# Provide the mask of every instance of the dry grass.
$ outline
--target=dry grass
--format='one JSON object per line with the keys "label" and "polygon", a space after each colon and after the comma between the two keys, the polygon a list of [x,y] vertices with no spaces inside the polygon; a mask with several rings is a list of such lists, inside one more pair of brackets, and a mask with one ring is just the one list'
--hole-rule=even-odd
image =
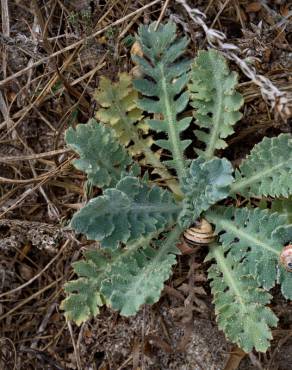
{"label": "dry grass", "polygon": [[[97,333],[91,324],[79,328],[66,322],[58,306],[63,296],[62,285],[72,276],[71,263],[80,257],[82,249],[88,243],[83,239],[76,239],[73,233],[64,229],[73,212],[85,198],[83,187],[85,178],[70,165],[74,154],[64,146],[63,133],[66,128],[79,122],[85,122],[94,115],[95,105],[92,97],[101,75],[115,78],[118,71],[129,71],[132,67],[126,36],[134,34],[139,24],[171,18],[178,23],[180,28],[188,32],[192,41],[190,54],[195,55],[198,49],[206,47],[209,41],[199,24],[194,24],[184,8],[177,1],[117,0],[108,1],[28,0],[1,0],[1,22],[0,138],[0,369],[117,369],[160,368],[159,364],[147,365],[143,356],[146,351],[146,329],[151,332],[151,324],[142,330],[143,349],[137,343],[117,361],[110,354],[112,348],[105,349],[104,343],[109,343],[119,319],[116,314],[105,311],[100,321],[93,321],[103,332]],[[268,78],[290,101],[292,94],[291,42],[292,38],[291,9],[287,2],[260,1],[252,8],[247,0],[208,1],[192,1],[196,8],[205,13],[207,27],[226,33],[228,42],[237,45],[240,58],[251,56],[256,58],[255,68],[259,74]],[[250,81],[240,71],[240,88],[245,98],[244,119],[238,124],[236,134],[230,140],[229,157],[233,160],[240,158],[265,135],[273,135],[291,130],[291,118],[288,113],[284,118],[264,101],[259,87]],[[287,346],[291,337],[292,319],[290,314],[289,318],[276,333],[281,340],[276,348],[278,352],[264,358],[251,357],[255,367],[259,367],[261,362],[273,366],[282,346]],[[197,302],[197,316],[211,318],[212,314],[209,296]],[[195,279],[183,261],[176,274],[178,285]],[[274,306],[283,323],[290,305],[275,298]],[[168,356],[169,340],[157,340],[153,344]],[[185,298],[173,285],[165,291],[167,295],[175,295],[178,300]],[[181,325],[185,346],[190,336],[185,319]],[[161,324],[162,336],[167,337],[167,328]],[[185,316],[192,320],[193,312],[182,311]],[[198,285],[205,285],[204,278]],[[85,350],[87,342],[90,350]]]}

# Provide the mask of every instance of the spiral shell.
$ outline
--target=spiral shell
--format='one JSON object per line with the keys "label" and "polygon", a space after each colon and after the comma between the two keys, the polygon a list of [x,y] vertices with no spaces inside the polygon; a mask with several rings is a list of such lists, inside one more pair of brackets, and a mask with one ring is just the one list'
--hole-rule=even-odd
{"label": "spiral shell", "polygon": [[212,227],[208,221],[204,219],[200,219],[202,220],[197,221],[194,226],[186,230],[185,231],[183,235],[186,242],[191,245],[207,245],[211,243],[215,240],[215,236]]}
{"label": "spiral shell", "polygon": [[292,244],[288,244],[290,245],[285,246],[282,251],[280,255],[280,262],[281,264],[287,271],[292,272]]}

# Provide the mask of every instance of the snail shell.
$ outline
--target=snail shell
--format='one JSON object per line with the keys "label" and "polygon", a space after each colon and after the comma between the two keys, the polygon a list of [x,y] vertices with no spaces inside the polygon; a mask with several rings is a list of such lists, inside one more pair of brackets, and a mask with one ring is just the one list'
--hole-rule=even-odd
{"label": "snail shell", "polygon": [[182,240],[178,247],[181,250],[182,254],[190,254],[194,253],[197,249],[196,247],[207,245],[211,243],[215,240],[215,235],[213,229],[211,225],[208,221],[204,219],[200,219],[190,228],[184,231]]}
{"label": "snail shell", "polygon": [[215,237],[212,226],[211,225],[207,220],[203,219],[202,219],[198,221],[197,221],[194,226],[186,230],[185,231],[183,235],[186,242],[191,245],[207,245],[214,241]]}
{"label": "snail shell", "polygon": [[285,246],[280,255],[280,262],[281,264],[287,271],[292,272],[292,244],[288,244],[290,245]]}

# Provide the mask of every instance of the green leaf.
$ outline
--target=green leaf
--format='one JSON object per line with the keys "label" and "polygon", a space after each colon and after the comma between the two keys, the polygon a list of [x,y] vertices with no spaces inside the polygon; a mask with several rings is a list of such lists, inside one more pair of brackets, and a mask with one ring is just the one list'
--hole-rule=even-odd
{"label": "green leaf", "polygon": [[104,299],[99,291],[102,279],[106,271],[108,259],[113,256],[100,250],[89,250],[84,253],[86,259],[73,263],[74,272],[79,276],[79,279],[70,281],[64,285],[64,289],[68,296],[61,302],[61,309],[65,310],[65,315],[67,319],[72,320],[78,325],[92,317],[96,316],[99,312],[99,308],[104,304]]}
{"label": "green leaf", "polygon": [[291,197],[287,199],[275,199],[272,201],[271,210],[273,212],[277,212],[284,216],[286,219],[287,223],[292,223],[292,197]]}
{"label": "green leaf", "polygon": [[138,93],[132,87],[132,77],[126,73],[119,73],[119,79],[116,83],[112,83],[109,79],[101,76],[99,87],[95,94],[95,98],[101,107],[96,113],[96,117],[104,123],[111,125],[120,143],[127,148],[131,156],[144,154],[144,162],[154,168],[154,173],[158,173],[165,181],[167,185],[176,195],[182,195],[177,182],[172,176],[161,162],[158,153],[153,153],[150,148],[153,143],[152,136],[148,135],[149,126],[145,121],[141,109],[137,107]]}
{"label": "green leaf", "polygon": [[120,180],[115,188],[106,189],[102,196],[92,199],[78,212],[74,214],[71,222],[71,226],[75,231],[86,235],[88,239],[100,241],[103,247],[116,248],[120,242],[125,243],[138,238],[163,229],[167,226],[173,223],[180,209],[179,205],[175,204],[171,193],[156,186],[150,187],[145,182],[133,177],[128,176]]}
{"label": "green leaf", "polygon": [[[279,257],[285,243],[292,239],[292,225],[285,225],[285,218],[277,213],[272,214],[266,210],[241,208],[239,209],[229,206],[228,208],[222,207],[217,207],[212,210],[207,212],[206,218],[217,226],[215,231],[219,236],[225,252],[228,252],[237,262],[244,261],[247,270],[258,282],[262,286],[266,289],[271,289],[277,281],[278,270],[279,266]],[[292,275],[288,271],[283,271],[284,276]],[[288,292],[284,293],[287,297]]]}
{"label": "green leaf", "polygon": [[208,158],[213,157],[215,149],[224,149],[227,145],[224,139],[234,133],[233,127],[236,122],[241,119],[242,114],[238,111],[243,104],[243,97],[235,90],[237,83],[237,73],[229,71],[226,61],[218,51],[211,49],[207,51],[199,51],[198,56],[196,57],[192,66],[191,77],[191,82],[189,86],[191,100],[191,104],[195,109],[194,115],[196,119],[196,123],[202,130],[195,131],[196,135],[201,142],[205,143],[206,147],[204,152],[197,150],[198,153]]}
{"label": "green leaf", "polygon": [[286,299],[292,299],[292,273],[286,273],[288,272],[284,269],[281,269],[279,272],[278,281],[280,285],[281,283],[281,291],[283,295]]}
{"label": "green leaf", "polygon": [[141,46],[143,52],[144,58],[135,56],[133,58],[145,75],[145,79],[138,79],[133,82],[134,86],[145,97],[139,100],[138,104],[140,108],[147,112],[156,114],[155,120],[147,121],[152,129],[158,132],[164,132],[166,135],[166,139],[157,140],[155,143],[162,148],[168,150],[172,155],[172,159],[164,162],[170,167],[175,169],[180,179],[183,177],[185,170],[184,151],[192,141],[180,139],[181,134],[190,124],[191,118],[178,119],[177,115],[184,110],[188,103],[189,98],[187,92],[182,92],[185,90],[189,77],[188,73],[190,62],[183,60],[178,60],[184,52],[188,43],[187,37],[177,39],[176,34],[176,28],[175,24],[170,22],[165,25],[160,25],[156,28],[157,23],[155,22],[147,26],[140,26],[137,39]]}
{"label": "green leaf", "polygon": [[93,119],[90,119],[87,124],[81,124],[77,125],[76,129],[70,128],[66,131],[65,138],[66,141],[69,146],[80,155],[80,159],[74,160],[73,163],[77,169],[85,172],[88,176],[88,181],[92,184],[101,187],[105,187],[114,186],[119,180],[123,171],[126,171],[128,166],[133,162],[123,147],[119,145],[112,134],[112,130],[99,124]]}
{"label": "green leaf", "polygon": [[168,234],[165,239],[158,243],[158,247],[147,246],[143,249],[131,251],[131,245],[128,253],[126,249],[124,254],[116,263],[112,264],[108,274],[108,279],[104,280],[102,284],[101,292],[108,300],[111,307],[116,310],[119,310],[122,315],[127,316],[136,314],[142,304],[153,304],[159,300],[165,282],[170,276],[172,272],[172,267],[176,262],[176,257],[172,252],[176,250],[175,246],[178,240],[179,235],[181,232],[179,228],[176,228]]}
{"label": "green leaf", "polygon": [[[292,274],[291,272],[286,270],[283,266],[280,266],[280,268],[278,272],[277,281],[281,286],[281,291],[283,295],[286,299],[292,299]],[[287,224],[289,225],[283,225],[278,227],[273,231],[272,236],[273,240],[277,240],[281,245],[287,245],[292,243],[292,224]]]}
{"label": "green leaf", "polygon": [[172,271],[172,267],[176,262],[175,254],[178,254],[179,250],[175,247],[181,231],[177,226],[164,239],[150,242],[154,235],[128,243],[127,247],[123,249],[109,250],[87,250],[84,254],[85,259],[74,263],[73,265],[75,273],[80,277],[76,280],[70,281],[65,286],[65,291],[67,296],[61,305],[67,318],[74,321],[79,325],[91,317],[99,314],[99,307],[105,303],[114,309],[120,310],[121,314],[127,316],[135,314],[139,309],[141,305],[146,303],[151,304],[156,302],[159,298],[164,285],[164,281],[168,279]]}
{"label": "green leaf", "polygon": [[230,186],[234,179],[232,176],[233,169],[231,163],[225,159],[214,158],[208,161],[201,157],[200,157],[192,161],[185,178],[182,187],[185,197],[183,200],[183,208],[179,217],[179,221],[182,227],[186,228],[198,218],[202,212],[207,210],[211,206],[229,195]]}
{"label": "green leaf", "polygon": [[102,297],[98,291],[95,282],[84,278],[80,278],[80,279],[66,283],[64,288],[67,293],[70,293],[67,298],[64,299],[61,304],[61,309],[65,310],[65,315],[68,320],[72,320],[78,325],[87,320],[90,316],[95,316],[99,313],[99,309],[103,304]]}
{"label": "green leaf", "polygon": [[[108,277],[107,273],[111,265],[112,264],[118,261],[122,254],[122,250],[107,251],[96,249],[84,251],[84,255],[85,259],[77,262],[73,263],[74,272],[80,277],[78,279],[67,282],[64,287],[67,296],[61,303],[61,307],[65,312],[66,319],[73,320],[78,325],[99,314],[99,309],[104,303],[108,303],[100,292],[101,282]],[[132,245],[132,247],[137,249],[141,247],[141,240],[140,243],[136,243],[136,245]],[[146,242],[143,239],[142,244]]]}
{"label": "green leaf", "polygon": [[270,308],[264,306],[270,303],[272,296],[263,289],[259,288],[257,282],[249,274],[245,264],[235,260],[230,252],[226,257],[223,248],[215,245],[210,256],[216,259],[216,264],[213,264],[209,270],[209,277],[212,281],[211,284],[212,292],[214,297],[215,311],[219,328],[223,330],[229,340],[235,343],[246,352],[251,352],[254,347],[257,351],[264,352],[268,349],[269,343],[272,338],[270,327],[275,327],[278,320]]}
{"label": "green leaf", "polygon": [[292,173],[292,136],[289,134],[282,134],[277,137],[270,138],[266,137],[258,144],[254,146],[249,156],[241,164],[235,175],[236,180],[230,189],[234,193],[239,193],[245,196],[273,196],[277,197],[282,196],[287,197],[292,194],[292,183],[291,179]]}
{"label": "green leaf", "polygon": [[[141,154],[143,146],[147,144],[146,143],[139,134],[139,129],[142,134],[147,134],[149,129],[145,122],[142,124],[143,115],[141,110],[137,106],[138,93],[132,88],[132,81],[131,76],[126,73],[120,73],[118,81],[114,83],[110,80],[103,76],[101,77],[98,90],[95,93],[95,99],[101,106],[96,113],[96,117],[104,123],[111,125],[121,144],[127,147],[129,151],[132,155]],[[151,145],[151,140],[147,145],[147,146]]]}

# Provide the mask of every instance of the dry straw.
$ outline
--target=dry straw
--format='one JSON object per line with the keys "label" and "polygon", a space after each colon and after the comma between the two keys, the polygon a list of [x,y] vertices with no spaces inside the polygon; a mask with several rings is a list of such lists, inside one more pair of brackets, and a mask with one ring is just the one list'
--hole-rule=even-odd
{"label": "dry straw", "polygon": [[280,115],[282,119],[286,120],[291,114],[290,103],[286,93],[279,90],[269,79],[262,75],[259,75],[254,67],[250,65],[244,60],[240,58],[237,54],[240,50],[238,47],[230,43],[225,43],[226,35],[222,32],[212,28],[210,28],[205,24],[206,15],[198,9],[192,8],[187,4],[185,0],[175,0],[182,5],[192,20],[202,28],[206,36],[207,43],[213,48],[221,51],[227,59],[233,60],[247,77],[259,87],[263,98],[271,105],[272,109],[275,109],[276,115]]}

